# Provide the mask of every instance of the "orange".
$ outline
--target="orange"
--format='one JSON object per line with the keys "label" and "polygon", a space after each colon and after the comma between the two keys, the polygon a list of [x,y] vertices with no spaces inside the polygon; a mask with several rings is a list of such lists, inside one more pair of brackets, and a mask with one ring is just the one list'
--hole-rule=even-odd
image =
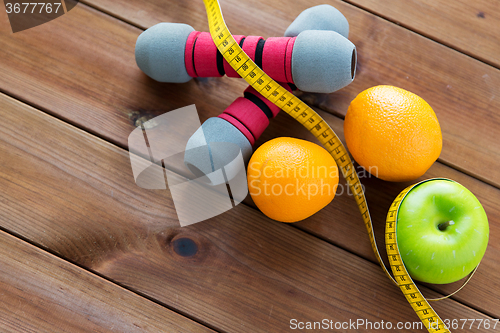
{"label": "orange", "polygon": [[347,146],[355,161],[376,177],[389,181],[410,181],[422,176],[438,158],[442,149],[442,134],[438,120],[433,110],[425,100],[411,92],[392,86],[383,85],[370,88],[362,92],[351,102],[346,115],[344,125],[344,132]]}
{"label": "orange", "polygon": [[256,150],[249,161],[247,177],[249,192],[256,205],[264,214],[272,219],[283,222],[296,222],[304,219],[316,213],[332,201],[335,195],[339,179],[338,168],[332,156],[324,148],[314,143],[296,138],[282,137],[266,142]]}

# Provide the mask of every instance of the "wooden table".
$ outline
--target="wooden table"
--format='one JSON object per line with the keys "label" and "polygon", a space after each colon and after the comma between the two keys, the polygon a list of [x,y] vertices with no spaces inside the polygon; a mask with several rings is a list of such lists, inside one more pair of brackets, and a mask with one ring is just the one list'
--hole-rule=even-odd
{"label": "wooden table", "polygon": [[[217,115],[245,90],[244,81],[229,78],[193,80],[185,84],[160,84],[148,78],[137,68],[134,57],[135,40],[143,30],[161,21],[188,23],[201,32],[208,30],[202,1],[85,0],[63,17],[29,30],[12,34],[5,11],[0,11],[0,332],[289,332],[292,318],[300,322],[331,321],[337,323],[361,320],[373,322],[419,322],[417,317],[399,291],[378,267],[353,197],[341,194],[327,207],[307,220],[291,225],[270,221],[248,201],[213,219],[180,229],[169,190],[143,190],[134,183],[127,148],[127,136],[141,123],[158,115],[194,103],[203,121]],[[422,96],[434,109],[442,125],[444,143],[441,157],[422,178],[449,177],[468,187],[482,202],[490,221],[490,244],[474,279],[457,295],[432,305],[443,319],[492,319],[500,317],[500,241],[500,139],[500,4],[494,1],[398,0],[328,0],[350,20],[350,38],[358,49],[357,79],[349,86],[333,94],[300,94],[342,136],[342,121],[350,101],[362,90],[378,84],[396,85]],[[324,2],[300,0],[258,1],[224,0],[220,1],[229,28],[233,34],[280,36],[301,10]],[[390,183],[371,178],[363,179],[381,253],[385,215],[395,195],[410,183]],[[278,136],[290,136],[314,140],[308,133],[284,113],[276,118],[257,144]],[[456,285],[421,285],[423,293],[430,297],[454,291]],[[182,257],[175,245],[180,238],[191,239],[196,246],[196,254]],[[470,327],[453,332],[491,332],[494,328]],[[362,326],[352,331],[371,332],[371,328]],[[408,333],[426,330],[400,329]]]}

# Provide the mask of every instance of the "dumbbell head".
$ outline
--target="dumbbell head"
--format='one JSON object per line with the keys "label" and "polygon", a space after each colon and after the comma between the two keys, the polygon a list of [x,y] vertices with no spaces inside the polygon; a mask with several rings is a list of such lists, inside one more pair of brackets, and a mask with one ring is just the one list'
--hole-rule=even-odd
{"label": "dumbbell head", "polygon": [[[356,48],[349,40],[335,31],[307,30],[302,32],[297,36],[293,50],[292,57],[292,74],[295,84],[299,90],[308,91],[312,91],[320,93],[328,93],[339,90],[352,82],[355,76],[356,64]],[[316,48],[317,45],[322,45],[321,49]]]}
{"label": "dumbbell head", "polygon": [[181,83],[188,82],[191,78],[186,71],[185,60],[185,48],[189,34],[195,30],[187,24],[173,23],[159,23],[143,32],[138,38],[136,43],[135,52],[136,61],[139,68],[148,76],[160,82]]}
{"label": "dumbbell head", "polygon": [[347,20],[342,13],[332,6],[325,4],[324,5],[320,5],[309,8],[300,13],[287,29],[284,35],[286,37],[292,37],[297,36],[302,32],[308,30],[322,30],[335,31],[346,38],[348,38],[349,30],[349,25]]}
{"label": "dumbbell head", "polygon": [[[237,128],[227,121],[217,117],[206,119],[202,125],[190,138],[187,143],[184,158],[184,163],[196,177],[201,177],[206,176],[205,180],[213,185],[219,185],[226,181],[219,175],[215,174],[214,171],[223,169],[228,179],[232,179],[242,165],[238,163],[231,163],[237,158],[240,151],[243,158],[244,163],[247,163],[252,153],[252,146],[246,137]],[[233,145],[222,144],[228,143]]]}

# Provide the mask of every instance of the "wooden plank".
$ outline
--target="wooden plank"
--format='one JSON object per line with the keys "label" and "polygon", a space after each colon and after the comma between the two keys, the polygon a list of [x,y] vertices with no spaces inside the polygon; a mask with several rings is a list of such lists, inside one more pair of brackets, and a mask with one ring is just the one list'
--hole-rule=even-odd
{"label": "wooden plank", "polygon": [[163,331],[184,333],[189,332],[213,332],[213,331],[159,305],[120,287],[68,262],[54,256],[0,230],[0,265],[1,269],[0,280],[0,331],[5,332],[132,332],[158,332]]}
{"label": "wooden plank", "polygon": [[[127,152],[10,98],[0,94],[0,160],[9,162],[0,164],[0,226],[81,265],[220,330],[234,332],[279,332],[289,330],[291,318],[303,321],[319,321],[326,318],[335,322],[363,319],[371,321],[414,322],[417,318],[398,289],[390,282],[377,265],[290,226],[270,221],[253,208],[242,205],[207,221],[184,228],[177,227],[175,213],[169,191],[146,191],[134,184]],[[445,317],[470,318],[489,318],[451,299],[436,304],[436,310]],[[190,255],[181,255],[175,245],[182,238],[193,251]],[[329,223],[352,223],[352,220],[328,219]],[[352,229],[365,228],[357,223]],[[424,287],[428,295],[435,294]],[[372,330],[360,328],[360,333]]]}
{"label": "wooden plank", "polygon": [[[220,79],[204,79],[180,85],[153,82],[140,72],[134,60],[135,41],[140,30],[120,22],[81,4],[68,14],[48,24],[16,34],[3,34],[0,40],[0,89],[90,131],[123,147],[136,119],[147,118],[193,103],[201,110],[201,120],[218,114],[241,94],[246,84],[240,80]],[[333,1],[351,23],[351,39],[357,45],[359,53],[357,77],[353,84],[336,93],[307,98],[313,104],[329,112],[343,116],[350,102],[360,91],[377,84],[396,85],[416,93],[429,102],[438,115],[444,135],[444,147],[440,160],[500,188],[500,169],[494,167],[500,156],[500,142],[496,138],[500,124],[499,114],[495,112],[499,107],[500,71],[494,68],[343,2]],[[232,0],[222,2],[226,20],[233,33],[246,33],[268,36],[282,34],[286,27],[300,11],[319,2],[299,1],[292,6],[280,1],[243,3]],[[169,7],[161,3],[130,0],[125,4],[108,1],[90,2],[118,16],[122,16],[144,28],[160,21],[183,21],[200,30],[207,30],[202,3],[179,3]],[[1,31],[8,31],[7,18],[3,16],[0,26]],[[246,13],[253,19],[243,20],[240,13]]]}
{"label": "wooden plank", "polygon": [[[159,84],[145,78],[137,69],[133,61],[133,47],[138,30],[82,6],[77,6],[74,17],[67,15],[51,23],[32,30],[13,35],[2,35],[0,52],[4,52],[0,67],[4,65],[0,78],[9,92],[16,96],[50,111],[122,146],[126,146],[126,139],[136,122],[196,101],[202,118],[215,115],[241,93],[245,84],[238,80],[222,79],[201,80],[183,85]],[[306,222],[312,225],[309,230],[336,243],[360,249],[354,252],[368,258],[371,254],[364,228],[356,222],[357,229],[349,229],[350,223],[340,223],[341,232],[335,234],[331,229],[331,219],[325,210]],[[53,241],[44,245],[70,257],[76,254],[82,262],[98,265],[101,257],[97,254],[115,248],[114,239],[102,239],[96,235],[94,240],[79,246],[91,248],[97,246],[99,251],[91,253],[85,250],[83,254]],[[156,227],[161,226],[165,217],[161,212],[166,201],[155,197],[134,208],[125,205],[120,207],[124,212],[136,214],[146,207],[159,210],[147,218]],[[290,121],[284,127],[277,118],[266,133],[264,139],[276,135],[302,136],[298,126]],[[334,201],[339,203],[332,216],[345,216],[344,221],[360,221],[352,200]],[[270,9],[271,4],[258,4],[251,10],[276,13],[277,17],[270,25],[277,29],[287,24],[288,17]],[[102,195],[103,204],[99,208],[99,219],[112,221],[118,225],[123,224],[122,219],[108,214],[107,207],[115,202]],[[383,198],[386,205],[397,192],[395,184],[391,192],[377,191],[369,198],[376,208],[379,196]],[[482,304],[492,303],[492,307],[484,310],[500,313],[493,298],[486,302],[472,295],[467,302],[481,308]],[[39,195],[36,206],[42,211],[53,204],[51,200],[62,200]],[[108,164],[100,164],[99,160],[92,159],[84,167],[89,168],[93,165],[104,167],[115,162],[108,160]],[[496,279],[489,270],[488,276],[480,281],[486,286]],[[82,205],[76,194],[64,199],[72,201],[72,205]],[[257,35],[261,21],[258,17],[252,24]],[[122,246],[126,246],[139,236],[134,232]],[[74,38],[64,38],[68,35],[60,32],[64,29],[74,32]],[[105,233],[107,226],[99,225],[96,234]],[[69,145],[75,151],[79,151],[79,142],[74,142]],[[348,99],[340,93],[335,95],[344,104]],[[83,173],[78,176],[92,183],[93,179]],[[62,56],[66,50],[72,50],[72,58]],[[317,99],[317,104],[325,107],[326,99]],[[377,216],[382,219],[385,214],[383,206]],[[87,215],[74,217],[80,221],[86,221]],[[439,176],[445,176],[449,173],[445,167]],[[111,188],[106,187],[113,196],[118,193]],[[380,21],[366,16],[365,21]],[[240,22],[241,32],[247,23]],[[66,59],[57,63],[50,59]],[[122,172],[115,170],[116,174],[126,177]],[[144,219],[142,215],[134,215],[139,220]],[[34,226],[16,226],[28,229]],[[55,225],[55,230],[61,230],[61,226]],[[66,208],[66,214],[73,213]],[[279,119],[287,119],[283,114]],[[32,181],[39,180],[36,175]],[[263,35],[265,29],[260,27]],[[70,239],[69,244],[75,243]]]}
{"label": "wooden plank", "polygon": [[500,29],[500,17],[498,13],[498,3],[485,0],[468,1],[462,0],[451,1],[441,0],[406,0],[400,1],[396,0],[390,1],[362,0],[344,0],[361,7],[410,29],[494,66],[500,69],[500,60],[498,56],[500,49],[500,37],[498,33]]}

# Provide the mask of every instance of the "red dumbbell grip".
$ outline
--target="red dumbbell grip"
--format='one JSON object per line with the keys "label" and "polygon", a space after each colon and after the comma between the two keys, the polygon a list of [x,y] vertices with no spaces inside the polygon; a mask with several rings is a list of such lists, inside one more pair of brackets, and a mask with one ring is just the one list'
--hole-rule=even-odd
{"label": "red dumbbell grip", "polygon": [[[293,83],[291,68],[291,62],[293,47],[296,37],[272,37],[265,40],[259,36],[247,36],[237,35],[233,36],[238,44],[239,43],[245,53],[260,67],[271,77],[278,82],[284,82]],[[188,75],[192,77],[220,77],[225,74],[230,77],[239,77],[236,71],[230,66],[217,49],[209,33],[203,32],[193,31],[188,37],[185,50],[185,63]]]}
{"label": "red dumbbell grip", "polygon": [[[242,132],[252,145],[253,145],[267,127],[269,124],[269,120],[273,118],[279,113],[280,109],[274,104],[265,98],[253,88],[250,86],[244,91],[244,97],[238,97],[219,117],[231,123]],[[287,83],[281,85],[291,92],[292,90]]]}

